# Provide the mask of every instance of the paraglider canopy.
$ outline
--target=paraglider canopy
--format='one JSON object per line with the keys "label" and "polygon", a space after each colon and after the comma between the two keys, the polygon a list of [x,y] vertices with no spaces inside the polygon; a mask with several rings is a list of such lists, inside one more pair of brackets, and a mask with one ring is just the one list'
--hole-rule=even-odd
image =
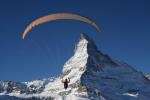
{"label": "paraglider canopy", "polygon": [[95,23],[97,22],[95,22],[89,18],[87,17],[82,16],[78,14],[70,13],[53,13],[55,14],[50,14],[39,18],[30,23],[25,29],[22,34],[22,38],[24,39],[27,33],[35,26],[46,22],[51,21],[62,19],[69,19],[81,21],[87,23],[96,28],[96,29],[99,33],[101,31],[97,24]]}

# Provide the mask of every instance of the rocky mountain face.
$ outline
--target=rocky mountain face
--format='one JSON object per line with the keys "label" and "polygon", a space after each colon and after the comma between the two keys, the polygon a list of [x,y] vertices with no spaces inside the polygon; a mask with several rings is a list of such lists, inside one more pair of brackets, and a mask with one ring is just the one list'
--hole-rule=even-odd
{"label": "rocky mountain face", "polygon": [[[62,70],[62,72],[60,76],[47,79],[31,81],[32,82],[24,82],[20,83],[14,82],[9,81],[0,83],[0,99],[2,98],[5,100],[10,100],[9,98],[11,98],[11,100],[22,100],[28,99],[35,100],[149,100],[150,94],[150,82],[142,73],[137,71],[132,67],[126,63],[115,60],[114,60],[110,57],[109,56],[102,53],[98,50],[94,42],[91,38],[84,34],[81,34],[79,41],[76,46],[75,49],[74,54],[65,64]],[[60,81],[63,79],[67,79],[68,77],[70,80],[69,86],[67,90],[64,90],[63,85],[64,84]]]}

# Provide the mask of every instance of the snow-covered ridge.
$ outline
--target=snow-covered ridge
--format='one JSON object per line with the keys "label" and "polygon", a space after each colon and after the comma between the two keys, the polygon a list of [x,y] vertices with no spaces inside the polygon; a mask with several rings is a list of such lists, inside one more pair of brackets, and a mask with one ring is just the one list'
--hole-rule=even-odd
{"label": "snow-covered ridge", "polygon": [[[81,34],[79,41],[76,46],[75,49],[74,54],[65,64],[62,70],[62,72],[60,76],[41,80],[36,80],[29,82],[23,82],[21,83],[9,81],[5,82],[0,82],[0,99],[1,100],[1,98],[6,98],[3,100],[7,100],[7,98],[11,98],[11,100],[21,100],[21,98],[24,98],[38,100],[43,100],[47,98],[49,100],[104,100],[149,100],[150,94],[150,82],[142,73],[137,71],[131,66],[126,63],[115,60],[99,51],[94,42],[90,37],[85,34]],[[61,80],[68,78],[72,81],[70,81],[69,86],[67,90],[64,90]]]}
{"label": "snow-covered ridge", "polygon": [[144,75],[150,80],[150,74],[146,74],[148,75]]}

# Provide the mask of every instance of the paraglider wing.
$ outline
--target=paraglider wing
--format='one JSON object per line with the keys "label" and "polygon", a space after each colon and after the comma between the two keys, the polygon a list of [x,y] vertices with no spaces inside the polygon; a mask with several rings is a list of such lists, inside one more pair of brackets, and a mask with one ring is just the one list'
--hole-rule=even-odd
{"label": "paraglider wing", "polygon": [[22,38],[24,39],[27,33],[35,26],[49,21],[52,21],[60,19],[69,19],[81,21],[89,24],[95,27],[98,32],[100,32],[100,29],[96,23],[92,20],[86,17],[82,16],[78,14],[68,13],[56,13],[52,14],[45,16],[42,17],[37,19],[29,24],[25,29],[22,34]]}

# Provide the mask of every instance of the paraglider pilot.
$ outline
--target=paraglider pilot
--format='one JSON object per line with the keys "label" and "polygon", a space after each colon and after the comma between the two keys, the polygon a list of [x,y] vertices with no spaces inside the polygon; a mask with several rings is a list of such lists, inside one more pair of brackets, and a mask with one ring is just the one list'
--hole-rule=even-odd
{"label": "paraglider pilot", "polygon": [[70,83],[70,79],[65,79],[65,81],[62,80],[61,82],[64,83],[64,89],[66,90],[68,87],[68,83]]}

